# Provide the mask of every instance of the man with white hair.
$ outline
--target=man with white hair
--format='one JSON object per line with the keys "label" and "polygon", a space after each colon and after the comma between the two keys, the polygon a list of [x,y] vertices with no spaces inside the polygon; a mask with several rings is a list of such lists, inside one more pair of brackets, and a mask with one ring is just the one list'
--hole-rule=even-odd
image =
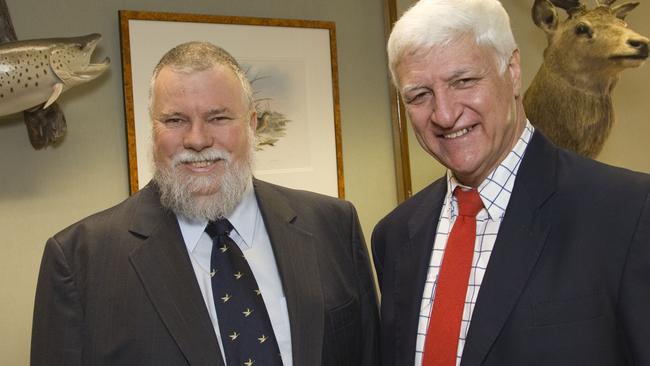
{"label": "man with white hair", "polygon": [[205,42],[191,42],[177,46],[165,54],[153,72],[150,100],[155,168],[153,181],[119,205],[80,221],[47,240],[37,287],[32,339],[31,366],[111,365],[135,366],[186,365],[199,366],[326,365],[378,365],[378,309],[367,252],[354,207],[348,202],[317,194],[280,187],[254,179],[252,173],[255,128],[257,122],[250,85],[234,58],[221,48]]}
{"label": "man with white hair", "polygon": [[382,294],[380,347],[383,366],[553,365],[650,365],[650,204],[650,176],[601,164],[555,147],[527,121],[522,102],[520,58],[506,12],[497,0],[421,0],[405,13],[395,25],[388,42],[389,66],[421,147],[448,169],[446,176],[432,183],[387,215],[375,228],[372,240],[374,261]]}

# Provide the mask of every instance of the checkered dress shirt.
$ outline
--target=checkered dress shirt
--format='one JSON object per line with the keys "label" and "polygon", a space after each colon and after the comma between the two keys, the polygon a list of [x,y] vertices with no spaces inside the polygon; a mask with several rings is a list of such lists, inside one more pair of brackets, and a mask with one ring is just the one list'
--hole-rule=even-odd
{"label": "checkered dress shirt", "polygon": [[[519,167],[526,148],[535,129],[528,120],[525,128],[514,148],[494,171],[479,185],[478,189],[485,208],[480,211],[477,216],[476,237],[475,247],[463,314],[457,353],[457,364],[459,366],[472,315],[486,268],[503,218],[509,201]],[[459,184],[449,170],[447,176],[447,190],[437,228],[433,249],[423,293],[420,311],[416,345],[415,366],[421,366],[422,362],[425,340],[429,322],[432,305],[435,294],[435,287],[448,237],[454,222],[458,214],[458,205],[452,193]]]}

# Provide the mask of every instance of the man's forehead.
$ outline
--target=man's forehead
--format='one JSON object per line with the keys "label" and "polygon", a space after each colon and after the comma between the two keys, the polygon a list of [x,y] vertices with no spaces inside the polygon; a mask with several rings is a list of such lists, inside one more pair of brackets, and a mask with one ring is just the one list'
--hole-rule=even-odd
{"label": "man's forehead", "polygon": [[173,68],[166,68],[161,69],[152,86],[152,96],[155,101],[157,94],[170,94],[177,95],[187,93],[210,93],[214,92],[218,93],[223,92],[234,95],[238,95],[244,93],[243,87],[239,81],[236,74],[226,66],[218,66],[200,70],[181,70]]}
{"label": "man's forehead", "polygon": [[457,43],[438,45],[428,48],[415,50],[402,58],[396,69],[401,78],[407,75],[420,72],[441,72],[450,77],[463,74],[477,68],[482,68],[492,65],[497,65],[496,52],[492,47],[478,45],[474,42],[470,43]]}
{"label": "man's forehead", "polygon": [[158,73],[157,78],[158,78],[162,75],[173,76],[182,78],[185,77],[190,77],[201,74],[203,75],[207,74],[211,74],[223,76],[227,75],[236,78],[235,72],[228,66],[224,64],[216,64],[209,67],[203,68],[193,68],[189,66],[179,66],[169,65],[162,68]]}
{"label": "man's forehead", "polygon": [[[168,104],[160,106],[160,110],[157,114],[161,116],[186,115],[187,111],[187,106],[183,104],[175,105],[177,104]],[[231,112],[231,108],[226,106],[222,106],[218,105],[218,106],[202,108],[200,112],[203,115],[208,116],[213,115],[217,115]]]}

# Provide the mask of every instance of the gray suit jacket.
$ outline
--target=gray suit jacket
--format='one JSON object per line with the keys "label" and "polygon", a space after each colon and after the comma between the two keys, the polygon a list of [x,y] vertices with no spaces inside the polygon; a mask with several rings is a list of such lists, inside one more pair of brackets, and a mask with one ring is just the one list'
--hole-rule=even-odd
{"label": "gray suit jacket", "polygon": [[[180,365],[207,366],[223,365],[216,337],[198,285],[174,214],[161,206],[157,186],[151,184],[117,206],[87,218],[55,235],[46,244],[37,287],[32,338],[31,366],[79,365],[144,366]],[[289,189],[254,180],[254,189],[273,248],[287,301],[290,324],[294,365],[377,365],[377,303],[366,249],[355,210],[350,203],[313,193]]]}

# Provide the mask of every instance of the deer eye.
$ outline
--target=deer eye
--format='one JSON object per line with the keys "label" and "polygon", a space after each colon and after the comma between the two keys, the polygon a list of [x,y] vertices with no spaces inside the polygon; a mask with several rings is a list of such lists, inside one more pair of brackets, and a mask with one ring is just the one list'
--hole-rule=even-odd
{"label": "deer eye", "polygon": [[585,36],[589,38],[593,37],[592,36],[592,32],[590,27],[583,23],[579,23],[575,28],[575,34],[579,36]]}

